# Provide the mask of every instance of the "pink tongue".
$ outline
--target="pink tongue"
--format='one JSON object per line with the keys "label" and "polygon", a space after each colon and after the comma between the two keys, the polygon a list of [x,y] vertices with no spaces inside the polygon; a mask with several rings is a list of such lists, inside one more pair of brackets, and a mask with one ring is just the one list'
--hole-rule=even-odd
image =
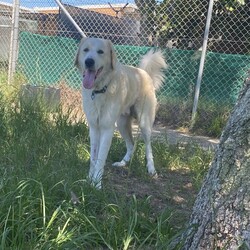
{"label": "pink tongue", "polygon": [[86,70],[85,73],[85,75],[83,79],[83,84],[84,88],[89,89],[93,88],[94,86],[94,84],[96,72],[91,70]]}

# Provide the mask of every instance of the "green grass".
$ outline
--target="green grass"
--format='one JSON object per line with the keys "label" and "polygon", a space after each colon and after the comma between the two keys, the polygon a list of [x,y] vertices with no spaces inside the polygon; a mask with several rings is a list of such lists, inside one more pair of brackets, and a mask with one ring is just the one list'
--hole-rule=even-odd
{"label": "green grass", "polygon": [[[189,146],[185,149],[158,142],[153,143],[156,164],[160,176],[158,180],[152,180],[146,175],[144,145],[138,139],[136,152],[130,165],[126,168],[113,170],[110,166],[110,162],[120,159],[125,149],[124,142],[118,137],[114,138],[105,171],[103,191],[95,190],[88,182],[86,178],[88,172],[89,158],[89,145],[88,130],[85,122],[73,122],[70,118],[70,112],[64,112],[59,108],[55,113],[49,113],[38,101],[31,104],[25,103],[20,106],[18,87],[1,84],[0,89],[0,244],[0,249],[168,249],[171,241],[180,235],[185,226],[187,216],[183,214],[190,209],[203,177],[207,170],[212,154],[205,152],[199,148]],[[175,191],[187,200],[186,208],[182,209],[182,205],[173,202],[171,196]],[[192,199],[189,191],[185,190],[184,184],[193,182]],[[178,179],[171,178],[177,173]]]}

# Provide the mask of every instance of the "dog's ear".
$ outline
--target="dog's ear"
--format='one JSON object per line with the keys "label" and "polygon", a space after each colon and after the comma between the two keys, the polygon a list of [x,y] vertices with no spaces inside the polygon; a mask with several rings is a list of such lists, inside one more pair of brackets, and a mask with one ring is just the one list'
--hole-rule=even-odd
{"label": "dog's ear", "polygon": [[79,67],[79,53],[82,45],[88,38],[87,37],[83,37],[80,42],[79,44],[75,58],[74,64],[78,69]]}
{"label": "dog's ear", "polygon": [[110,49],[111,64],[111,68],[114,70],[116,66],[117,60],[117,59],[114,47],[111,41],[109,39],[108,41]]}

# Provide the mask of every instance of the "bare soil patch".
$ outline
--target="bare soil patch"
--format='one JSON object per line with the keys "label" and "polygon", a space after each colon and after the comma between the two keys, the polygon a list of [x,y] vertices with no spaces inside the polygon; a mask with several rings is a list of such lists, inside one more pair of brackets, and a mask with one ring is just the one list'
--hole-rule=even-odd
{"label": "bare soil patch", "polygon": [[128,198],[135,195],[137,199],[148,199],[151,209],[153,212],[152,217],[160,214],[167,210],[170,214],[170,220],[176,229],[182,228],[187,221],[191,213],[195,198],[198,192],[197,188],[193,184],[192,176],[189,171],[181,170],[168,170],[160,172],[157,178],[151,178],[146,176],[143,178],[135,175],[126,168],[115,168],[110,165],[105,168],[104,187],[115,191],[117,194]]}

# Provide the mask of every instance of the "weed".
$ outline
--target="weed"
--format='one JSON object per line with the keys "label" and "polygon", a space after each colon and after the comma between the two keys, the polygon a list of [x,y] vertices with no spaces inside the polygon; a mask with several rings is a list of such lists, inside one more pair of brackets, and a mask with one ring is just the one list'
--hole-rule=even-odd
{"label": "weed", "polygon": [[228,104],[217,103],[213,103],[202,100],[201,99],[197,113],[196,120],[192,129],[192,132],[209,136],[218,137],[220,136],[223,129],[228,119],[230,112],[232,108],[232,105]]}

